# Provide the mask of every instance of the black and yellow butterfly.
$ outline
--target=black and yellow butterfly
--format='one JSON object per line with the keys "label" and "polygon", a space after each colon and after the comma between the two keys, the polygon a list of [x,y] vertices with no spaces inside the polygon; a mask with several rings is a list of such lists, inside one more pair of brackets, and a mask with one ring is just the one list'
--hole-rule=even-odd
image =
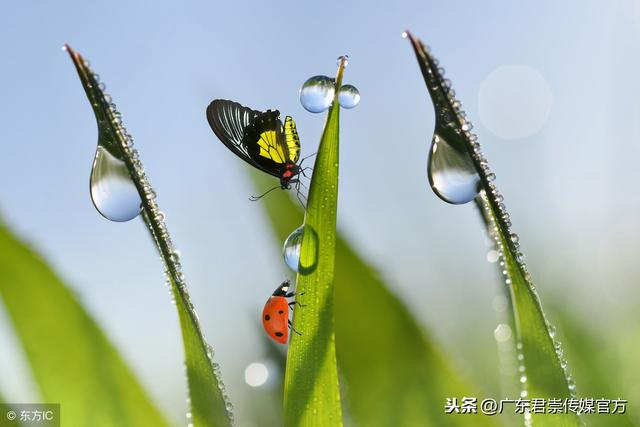
{"label": "black and yellow butterfly", "polygon": [[300,155],[300,141],[294,120],[290,116],[286,116],[284,125],[280,119],[280,112],[276,110],[268,110],[264,112],[253,110],[233,101],[217,99],[211,102],[207,109],[207,119],[214,133],[234,154],[253,166],[279,179],[281,189],[290,189],[293,183],[299,191],[300,182],[298,177],[302,170],[298,162]]}

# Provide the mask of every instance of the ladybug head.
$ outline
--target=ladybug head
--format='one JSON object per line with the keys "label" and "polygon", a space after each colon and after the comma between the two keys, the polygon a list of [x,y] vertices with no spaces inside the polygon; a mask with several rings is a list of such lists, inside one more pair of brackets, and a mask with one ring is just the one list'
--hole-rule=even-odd
{"label": "ladybug head", "polygon": [[289,291],[291,285],[289,279],[287,279],[281,283],[272,294],[274,296],[282,296],[286,295]]}

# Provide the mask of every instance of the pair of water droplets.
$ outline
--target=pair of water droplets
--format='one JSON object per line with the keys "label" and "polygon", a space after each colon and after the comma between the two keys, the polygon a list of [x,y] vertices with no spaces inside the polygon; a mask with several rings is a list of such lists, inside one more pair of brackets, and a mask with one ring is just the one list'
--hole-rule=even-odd
{"label": "pair of water droplets", "polygon": [[[320,113],[326,110],[332,105],[335,95],[335,80],[327,76],[319,75],[310,78],[304,83],[300,90],[300,101],[303,107],[308,111],[314,113]],[[343,85],[338,91],[338,102],[341,107],[349,109],[357,106],[360,100],[360,94],[357,88],[352,85]]]}
{"label": "pair of water droplets", "polygon": [[[320,113],[328,109],[334,103],[336,81],[328,76],[318,75],[310,78],[305,81],[300,90],[300,101],[303,107],[308,111],[314,113]],[[356,87],[352,85],[343,85],[339,88],[337,96],[339,105],[344,108],[350,109],[356,107],[360,101],[360,93]],[[338,57],[337,62],[339,66],[346,67],[348,63],[348,55]]]}

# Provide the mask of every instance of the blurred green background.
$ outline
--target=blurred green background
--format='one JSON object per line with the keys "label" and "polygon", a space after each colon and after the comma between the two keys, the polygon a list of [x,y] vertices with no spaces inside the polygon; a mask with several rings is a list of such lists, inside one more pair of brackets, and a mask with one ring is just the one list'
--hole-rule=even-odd
{"label": "blurred green background", "polygon": [[[558,329],[581,396],[629,399],[632,420],[639,425],[640,359],[638,264],[640,198],[634,184],[638,181],[639,91],[640,2],[625,0],[613,3],[544,1],[522,5],[504,1],[468,2],[325,2],[321,4],[231,2],[113,2],[99,7],[80,2],[0,4],[0,39],[5,42],[0,77],[1,104],[0,209],[10,228],[37,249],[67,283],[103,329],[159,407],[175,424],[184,422],[186,392],[178,323],[164,286],[159,259],[140,222],[112,224],[97,215],[88,196],[88,177],[97,138],[93,116],[62,44],[68,42],[92,62],[124,116],[125,124],[134,137],[177,246],[206,335],[214,346],[240,426],[262,425],[254,410],[277,411],[278,404],[266,405],[263,397],[277,381],[253,388],[245,382],[245,368],[256,361],[271,366],[271,378],[279,375],[261,334],[259,314],[264,302],[279,282],[288,276],[263,206],[246,199],[257,192],[244,166],[213,137],[203,111],[212,98],[230,98],[257,109],[276,108],[296,118],[305,156],[316,150],[324,118],[304,112],[297,100],[299,85],[311,75],[334,73],[336,56],[347,52],[352,59],[344,82],[358,86],[363,97],[360,106],[342,114],[339,227],[354,247],[378,272],[462,374],[481,389],[484,397],[504,394],[494,330],[504,319],[502,292],[493,264],[487,262],[486,238],[472,206],[446,206],[429,191],[426,176],[426,157],[434,116],[412,52],[400,33],[408,27],[425,41],[444,65],[490,160],[548,315]],[[38,391],[8,317],[0,306],[0,393],[10,402],[39,401]],[[609,416],[599,425],[612,425],[621,419]]]}

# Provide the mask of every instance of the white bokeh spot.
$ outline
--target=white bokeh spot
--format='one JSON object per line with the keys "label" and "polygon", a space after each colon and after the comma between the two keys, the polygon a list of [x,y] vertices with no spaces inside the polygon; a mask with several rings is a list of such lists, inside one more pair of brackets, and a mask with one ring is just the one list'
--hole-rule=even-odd
{"label": "white bokeh spot", "polygon": [[267,381],[269,377],[269,371],[266,365],[262,363],[255,362],[250,364],[246,367],[244,375],[245,381],[249,386],[254,387],[259,387],[264,385]]}
{"label": "white bokeh spot", "polygon": [[478,107],[480,120],[485,127],[502,139],[509,140],[524,138],[535,134],[542,128],[549,116],[553,100],[553,95],[549,84],[540,72],[528,66],[518,65],[504,65],[495,69],[485,77],[480,86]]}

